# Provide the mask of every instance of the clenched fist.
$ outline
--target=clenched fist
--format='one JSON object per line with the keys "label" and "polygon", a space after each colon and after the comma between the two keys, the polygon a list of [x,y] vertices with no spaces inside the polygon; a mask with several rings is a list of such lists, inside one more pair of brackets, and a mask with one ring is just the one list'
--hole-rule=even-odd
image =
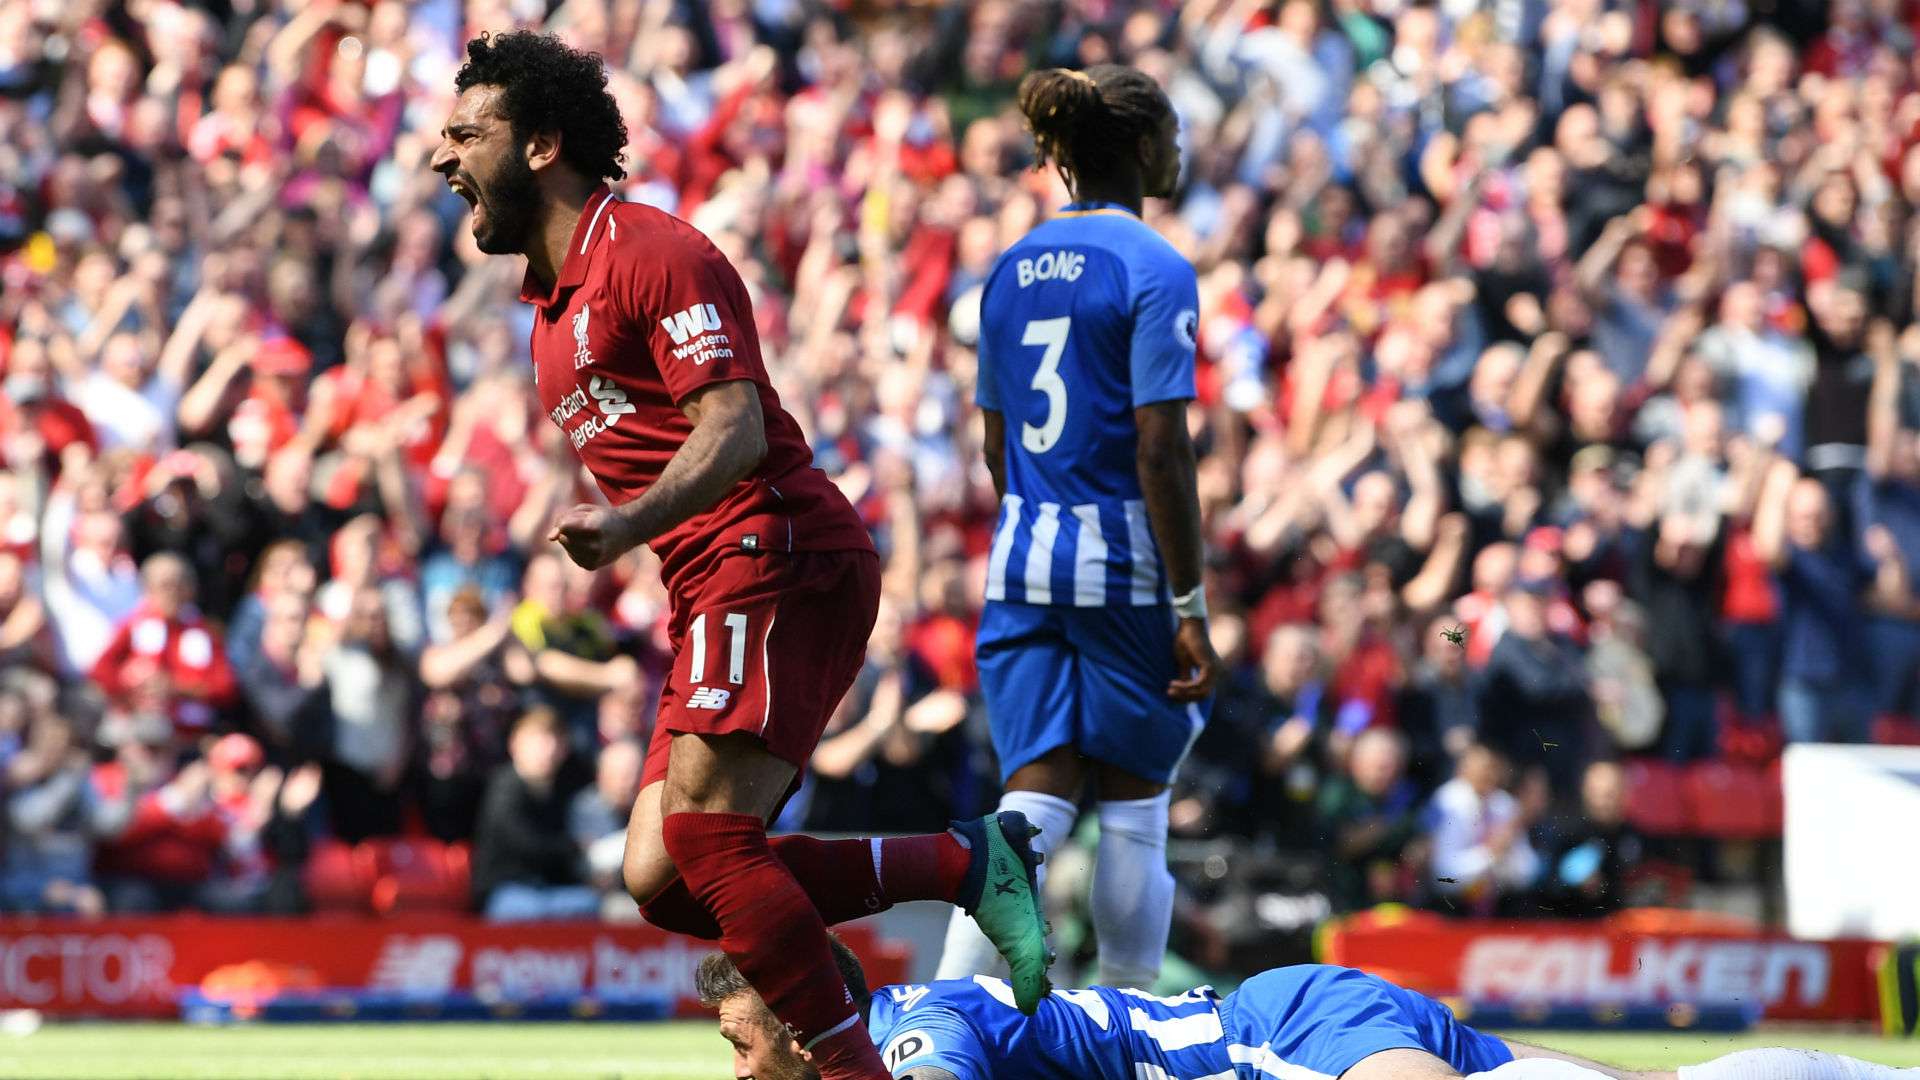
{"label": "clenched fist", "polygon": [[576,564],[590,570],[596,570],[612,562],[640,542],[632,534],[628,521],[611,508],[589,505],[578,505],[564,513],[555,523],[547,539],[559,543]]}

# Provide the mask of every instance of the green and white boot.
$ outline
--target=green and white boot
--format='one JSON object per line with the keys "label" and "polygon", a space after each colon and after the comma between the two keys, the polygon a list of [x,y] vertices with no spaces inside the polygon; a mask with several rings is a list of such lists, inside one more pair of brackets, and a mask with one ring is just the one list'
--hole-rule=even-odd
{"label": "green and white boot", "polygon": [[1033,849],[1030,841],[1041,832],[1019,811],[1004,811],[951,827],[968,842],[972,858],[956,904],[973,917],[983,933],[1007,961],[1016,1007],[1030,1016],[1052,988],[1046,972],[1055,958],[1047,943],[1049,927],[1045,919],[1036,872],[1044,857]]}

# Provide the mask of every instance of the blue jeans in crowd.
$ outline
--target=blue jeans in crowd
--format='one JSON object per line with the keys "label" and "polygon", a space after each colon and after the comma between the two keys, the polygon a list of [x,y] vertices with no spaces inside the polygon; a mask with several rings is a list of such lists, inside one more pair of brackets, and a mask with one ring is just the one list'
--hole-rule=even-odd
{"label": "blue jeans in crowd", "polygon": [[506,883],[495,888],[488,900],[485,913],[489,920],[507,922],[578,919],[597,917],[602,899],[597,891],[585,885],[553,886],[518,883]]}
{"label": "blue jeans in crowd", "polygon": [[1777,624],[1727,623],[1725,627],[1727,653],[1733,668],[1733,686],[1736,712],[1742,720],[1752,721],[1774,716],[1779,672],[1780,633]]}
{"label": "blue jeans in crowd", "polygon": [[1665,718],[1659,741],[1661,755],[1668,760],[1686,762],[1709,758],[1718,754],[1719,736],[1716,694],[1711,687],[1697,684],[1669,683],[1663,687]]}
{"label": "blue jeans in crowd", "polygon": [[1777,700],[1785,742],[1858,743],[1867,742],[1873,709],[1871,687],[1849,683],[1822,684],[1789,677],[1781,680]]}
{"label": "blue jeans in crowd", "polygon": [[1877,616],[1868,627],[1875,671],[1874,706],[1877,713],[1912,718],[1920,714],[1920,623]]}

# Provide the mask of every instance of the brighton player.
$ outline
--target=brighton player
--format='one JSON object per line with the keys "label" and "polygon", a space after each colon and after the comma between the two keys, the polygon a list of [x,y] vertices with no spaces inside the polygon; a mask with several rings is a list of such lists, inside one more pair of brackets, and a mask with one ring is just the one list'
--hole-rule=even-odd
{"label": "brighton player", "polygon": [[[1223,998],[1204,986],[1171,999],[1104,987],[1056,991],[1032,1017],[1015,1010],[1007,983],[991,977],[883,987],[870,994],[858,960],[837,938],[831,943],[848,992],[861,1006],[888,1068],[897,1080],[1430,1080],[1465,1076],[1487,1080],[1915,1080],[1920,1070],[1903,1070],[1813,1051],[1778,1048],[1747,1050],[1674,1072],[1624,1070],[1476,1031],[1458,1022],[1444,1005],[1381,979],[1342,966],[1302,965],[1263,972]],[[721,1034],[734,1048],[734,1076],[740,1080],[810,1080],[819,1076],[806,1052],[779,1026],[725,956],[714,953],[696,971],[696,989],[704,1003],[718,1011]]]}
{"label": "brighton player", "polygon": [[[1075,201],[1002,254],[983,289],[977,400],[984,413],[984,453],[1002,505],[989,559],[985,608],[977,636],[979,671],[1006,791],[999,808],[1020,812],[1041,831],[1035,846],[1047,851],[1072,829],[1082,791],[1091,782],[1101,826],[1090,900],[1102,983],[1146,988],[1157,978],[1168,935],[1175,886],[1167,867],[1168,783],[1203,724],[1219,663],[1208,638],[1194,456],[1186,425],[1186,406],[1195,394],[1196,281],[1192,266],[1140,219],[1144,198],[1170,195],[1178,175],[1177,121],[1165,93],[1150,77],[1132,68],[1102,64],[1085,72],[1056,69],[1029,74],[1018,97],[1042,159],[1055,163]],[[970,922],[953,921],[937,975],[954,979],[987,970],[995,951]]]}
{"label": "brighton player", "polygon": [[521,31],[469,41],[455,105],[431,164],[471,206],[473,236],[482,252],[527,256],[521,299],[535,308],[532,347],[539,407],[563,430],[611,505],[579,505],[560,517],[551,535],[580,566],[598,569],[641,543],[655,550],[671,601],[672,670],[664,689],[629,832],[625,884],[655,925],[716,941],[829,1078],[886,1076],[835,969],[824,924],[866,915],[906,899],[946,899],[971,912],[1010,962],[1023,1008],[1034,1008],[1047,989],[1045,927],[1038,908],[1027,822],[1000,814],[929,836],[828,842],[805,837],[768,838],[764,826],[789,794],[834,708],[859,669],[878,603],[879,560],[846,498],[816,469],[796,422],[782,409],[761,360],[746,288],[727,260],[703,235],[668,213],[614,199],[604,181],[618,178],[625,133],[600,58],[570,49],[555,38]]}

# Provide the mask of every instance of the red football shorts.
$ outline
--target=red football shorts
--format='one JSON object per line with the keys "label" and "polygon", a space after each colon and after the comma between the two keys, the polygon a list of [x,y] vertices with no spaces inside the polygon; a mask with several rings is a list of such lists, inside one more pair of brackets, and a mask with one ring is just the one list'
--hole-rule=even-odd
{"label": "red football shorts", "polygon": [[760,737],[772,753],[803,772],[831,716],[863,666],[866,645],[877,616],[880,588],[879,560],[871,551],[852,551],[744,554],[726,559],[693,592],[678,601],[672,622],[673,668],[664,687],[643,773],[642,787],[666,778],[671,735],[749,733]]}

